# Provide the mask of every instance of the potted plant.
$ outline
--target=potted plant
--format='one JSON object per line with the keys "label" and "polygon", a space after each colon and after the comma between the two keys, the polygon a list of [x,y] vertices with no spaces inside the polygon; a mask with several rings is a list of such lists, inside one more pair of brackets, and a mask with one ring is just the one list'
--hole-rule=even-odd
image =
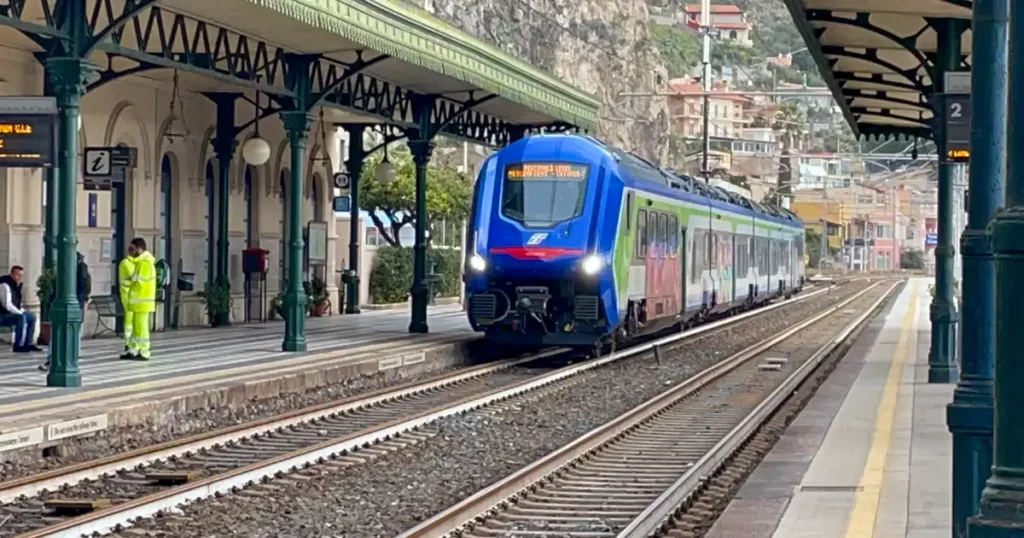
{"label": "potted plant", "polygon": [[284,318],[283,303],[283,293],[278,293],[271,301],[269,309],[269,317],[272,321],[278,317]]}
{"label": "potted plant", "polygon": [[50,267],[44,269],[38,278],[36,284],[37,297],[40,299],[40,324],[39,335],[37,340],[39,344],[44,345],[49,344],[51,326],[50,317],[50,312],[52,307],[51,302],[56,290],[56,267]]}
{"label": "potted plant", "polygon": [[303,286],[306,288],[307,298],[311,315],[315,317],[320,317],[324,315],[328,309],[329,305],[329,298],[327,290],[326,282],[318,277],[314,277],[311,281],[307,282],[308,286]]}
{"label": "potted plant", "polygon": [[233,303],[230,290],[230,284],[222,279],[219,279],[212,284],[207,284],[204,290],[198,293],[205,306],[211,326],[221,326],[230,324],[230,314]]}

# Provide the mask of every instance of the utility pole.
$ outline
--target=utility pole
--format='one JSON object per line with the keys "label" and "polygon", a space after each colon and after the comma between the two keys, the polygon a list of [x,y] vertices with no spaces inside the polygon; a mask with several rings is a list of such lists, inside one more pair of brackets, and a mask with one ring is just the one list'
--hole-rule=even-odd
{"label": "utility pole", "polygon": [[703,148],[702,171],[705,182],[709,182],[710,171],[709,166],[709,152],[710,148],[709,127],[710,91],[712,91],[711,76],[710,53],[711,41],[710,43],[711,23],[710,0],[701,0],[701,7],[702,60],[703,66],[702,84],[703,88]]}

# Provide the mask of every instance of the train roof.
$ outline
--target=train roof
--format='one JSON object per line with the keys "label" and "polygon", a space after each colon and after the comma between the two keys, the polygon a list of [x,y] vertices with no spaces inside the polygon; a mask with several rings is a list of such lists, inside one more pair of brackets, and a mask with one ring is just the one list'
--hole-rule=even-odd
{"label": "train roof", "polygon": [[798,216],[784,208],[771,204],[758,203],[746,197],[703,182],[689,175],[663,168],[635,154],[610,145],[601,140],[589,135],[563,134],[540,134],[530,138],[550,136],[551,137],[573,137],[586,140],[598,146],[607,152],[636,180],[651,183],[678,190],[725,204],[737,207],[768,218],[773,218],[803,227],[803,222]]}

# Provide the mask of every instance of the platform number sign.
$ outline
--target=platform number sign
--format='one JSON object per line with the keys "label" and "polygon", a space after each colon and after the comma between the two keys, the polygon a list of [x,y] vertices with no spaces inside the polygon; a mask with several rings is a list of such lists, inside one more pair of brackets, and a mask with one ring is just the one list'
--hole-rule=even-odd
{"label": "platform number sign", "polygon": [[944,78],[944,88],[943,101],[945,121],[945,146],[939,156],[946,162],[966,162],[970,160],[971,116],[971,79],[970,72],[946,72]]}
{"label": "platform number sign", "polygon": [[333,178],[334,186],[342,195],[348,193],[351,187],[351,178],[347,172],[342,171],[334,174]]}

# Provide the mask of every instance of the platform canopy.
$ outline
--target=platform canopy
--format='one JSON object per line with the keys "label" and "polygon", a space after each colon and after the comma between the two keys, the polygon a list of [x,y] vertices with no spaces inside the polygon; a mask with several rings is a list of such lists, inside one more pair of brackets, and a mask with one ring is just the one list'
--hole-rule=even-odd
{"label": "platform canopy", "polygon": [[[828,85],[856,134],[871,136],[904,136],[932,138],[932,110],[933,77],[938,49],[935,21],[939,19],[971,20],[971,0],[784,0],[796,24]],[[961,35],[961,69],[970,70],[971,34],[969,29]]]}
{"label": "platform canopy", "polygon": [[[314,103],[337,112],[331,121],[361,121],[401,128],[416,127],[414,107],[429,103],[431,122],[440,133],[499,146],[511,132],[540,128],[595,129],[598,105],[595,97],[442,22],[423,11],[388,0],[11,0],[0,8],[0,41],[40,52],[69,46],[102,67],[90,82],[90,89],[126,75],[138,74],[170,82],[174,71],[181,73],[182,86],[201,92],[259,90],[274,97],[279,105],[308,92]],[[84,38],[75,35],[75,27],[64,15],[77,2],[85,8],[76,8],[88,29]],[[307,90],[302,87],[306,78],[296,76],[297,64],[309,73]]]}

